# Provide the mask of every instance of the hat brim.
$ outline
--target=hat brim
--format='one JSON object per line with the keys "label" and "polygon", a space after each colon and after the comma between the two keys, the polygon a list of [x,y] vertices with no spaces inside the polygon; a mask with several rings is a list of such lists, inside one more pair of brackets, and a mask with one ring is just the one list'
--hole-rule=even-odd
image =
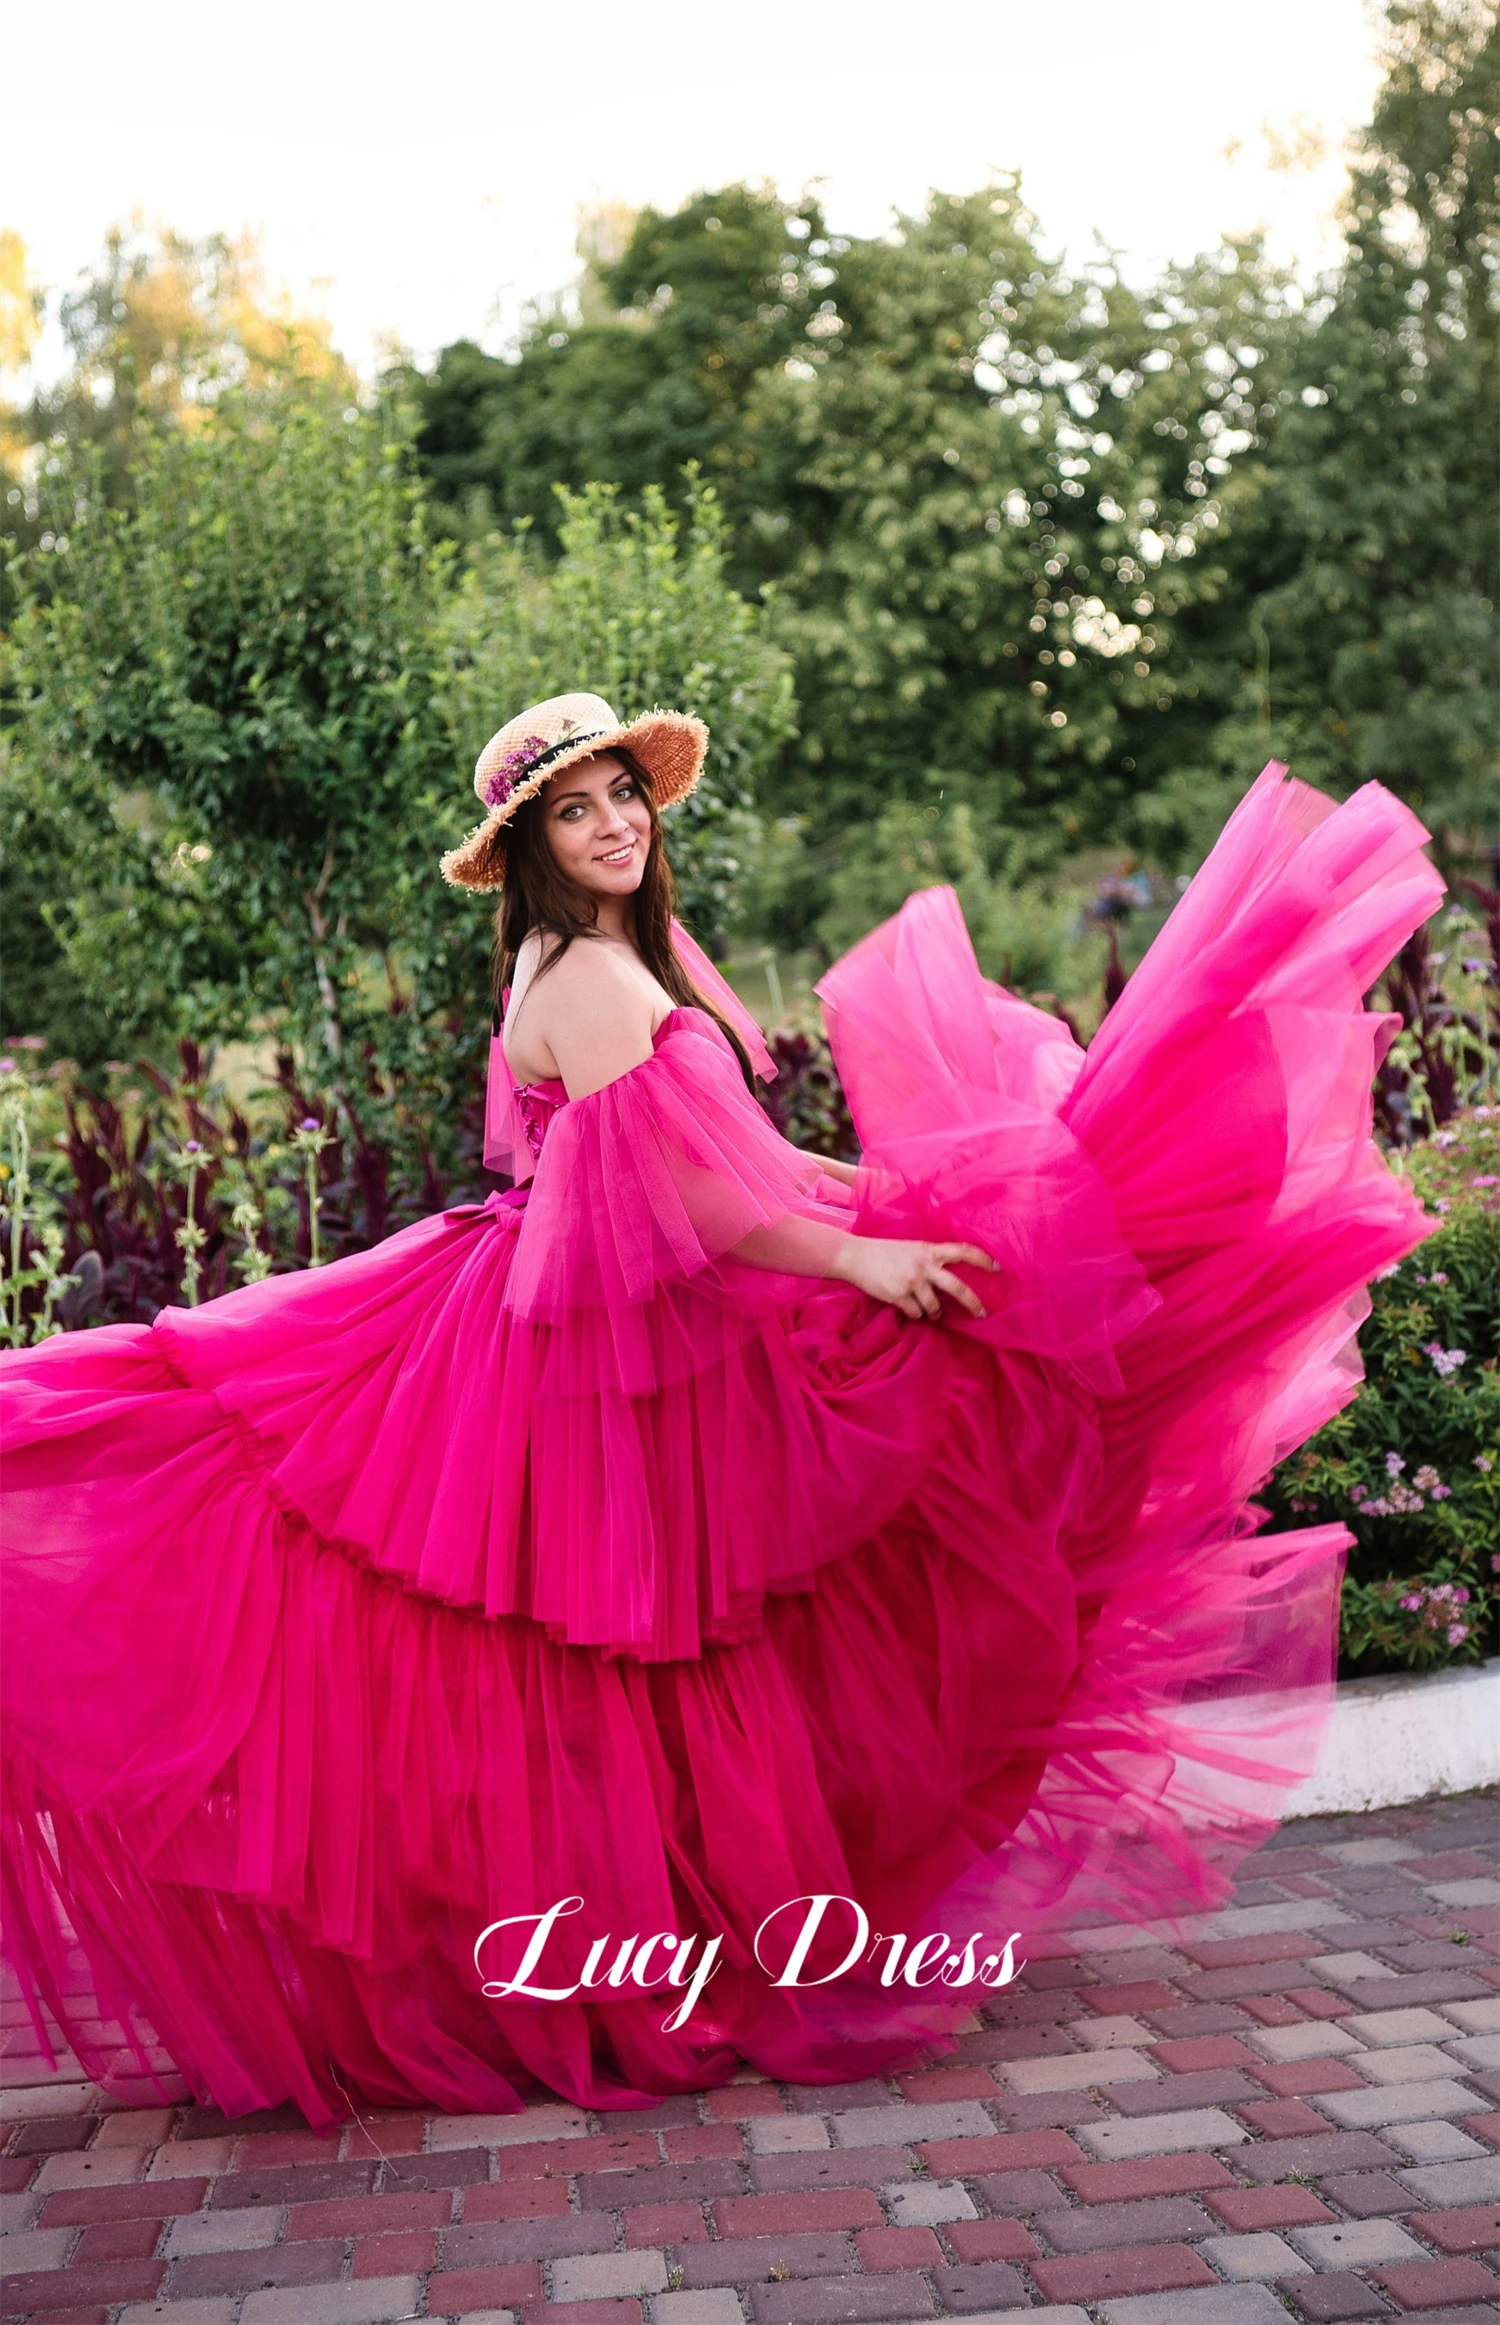
{"label": "hat brim", "polygon": [[551,761],[537,776],[516,785],[502,806],[495,808],[461,845],[443,855],[439,864],[444,879],[451,885],[481,892],[494,891],[505,885],[506,829],[519,807],[570,766],[618,747],[627,748],[651,777],[655,804],[662,809],[689,795],[701,778],[710,733],[701,718],[672,711],[654,711],[610,730],[586,737]]}

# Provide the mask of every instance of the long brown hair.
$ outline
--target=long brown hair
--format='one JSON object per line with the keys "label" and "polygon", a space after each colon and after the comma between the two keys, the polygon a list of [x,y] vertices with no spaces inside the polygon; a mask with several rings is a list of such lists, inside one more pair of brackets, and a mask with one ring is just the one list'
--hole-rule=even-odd
{"label": "long brown hair", "polygon": [[[532,983],[554,965],[574,940],[596,934],[597,908],[592,898],[562,872],[547,840],[544,823],[546,786],[521,805],[505,830],[505,882],[496,916],[494,971],[494,1027],[499,1030],[503,999],[523,940],[535,930],[558,941],[543,954]],[[646,803],[650,821],[650,837],[641,881],[633,896],[634,944],[646,967],[678,1005],[700,1008],[715,1021],[735,1052],[748,1089],[755,1094],[755,1077],[743,1041],[717,1008],[695,988],[671,940],[671,924],[677,905],[676,885],[666,853],[650,775],[630,751],[612,745],[611,754],[620,760]]]}

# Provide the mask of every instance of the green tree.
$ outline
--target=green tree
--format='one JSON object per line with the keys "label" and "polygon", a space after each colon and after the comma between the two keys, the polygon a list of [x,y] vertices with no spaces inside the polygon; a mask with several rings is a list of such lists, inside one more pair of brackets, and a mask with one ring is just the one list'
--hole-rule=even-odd
{"label": "green tree", "polygon": [[51,550],[30,560],[10,664],[19,709],[12,814],[33,819],[14,877],[27,884],[42,870],[38,799],[51,797],[55,840],[79,845],[65,877],[41,880],[41,912],[68,972],[107,1028],[135,1032],[146,1003],[157,1034],[242,1030],[251,1016],[302,1042],[323,1074],[345,1072],[351,1044],[391,1003],[366,968],[399,941],[404,882],[414,868],[413,796],[451,778],[438,702],[436,627],[448,555],[431,549],[403,444],[385,420],[340,411],[320,397],[282,393],[265,400],[230,399],[195,430],[150,432],[135,445],[126,504],[111,500],[107,462],[97,447],[62,447],[46,464]]}
{"label": "green tree", "polygon": [[1459,856],[1492,825],[1495,760],[1494,616],[1500,593],[1500,438],[1497,434],[1500,238],[1495,121],[1500,115],[1500,19],[1484,0],[1393,0],[1387,15],[1385,78],[1351,178],[1343,260],[1273,347],[1270,396],[1258,395],[1246,423],[1255,435],[1224,530],[1222,584],[1185,608],[1178,648],[1200,691],[1170,723],[1177,767],[1149,788],[1136,828],[1147,844],[1198,852],[1246,766],[1273,753],[1336,794],[1374,777],[1410,800]]}

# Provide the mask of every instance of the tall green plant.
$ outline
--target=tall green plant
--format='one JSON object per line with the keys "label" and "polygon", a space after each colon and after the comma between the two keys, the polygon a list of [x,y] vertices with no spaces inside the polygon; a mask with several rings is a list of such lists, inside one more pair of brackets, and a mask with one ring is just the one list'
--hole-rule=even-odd
{"label": "tall green plant", "polygon": [[32,558],[13,651],[23,761],[58,793],[60,819],[93,826],[74,898],[56,931],[75,974],[107,1002],[119,963],[100,942],[129,849],[113,840],[122,825],[150,874],[130,886],[131,908],[147,922],[146,940],[175,961],[178,1002],[203,978],[192,973],[206,924],[233,931],[235,969],[219,982],[218,1026],[205,1025],[200,999],[194,1032],[270,1017],[316,1055],[325,1076],[343,1073],[363,1017],[387,1002],[362,971],[400,937],[401,872],[417,843],[407,803],[445,761],[446,741],[436,707],[434,632],[447,554],[430,547],[400,438],[389,422],[290,394],[264,401],[228,400],[198,429],[147,438],[136,458],[128,507],[106,502],[99,460],[85,447],[57,455],[48,487],[56,515],[51,554]]}

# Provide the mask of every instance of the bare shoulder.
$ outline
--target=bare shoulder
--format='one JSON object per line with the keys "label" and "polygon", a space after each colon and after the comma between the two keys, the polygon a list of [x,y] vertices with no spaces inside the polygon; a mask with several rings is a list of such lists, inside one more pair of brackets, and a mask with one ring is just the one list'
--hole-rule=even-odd
{"label": "bare shoulder", "polygon": [[579,938],[567,947],[537,984],[529,1009],[528,1043],[545,1042],[572,1099],[593,1093],[651,1056],[655,1006],[651,987],[619,947]]}

